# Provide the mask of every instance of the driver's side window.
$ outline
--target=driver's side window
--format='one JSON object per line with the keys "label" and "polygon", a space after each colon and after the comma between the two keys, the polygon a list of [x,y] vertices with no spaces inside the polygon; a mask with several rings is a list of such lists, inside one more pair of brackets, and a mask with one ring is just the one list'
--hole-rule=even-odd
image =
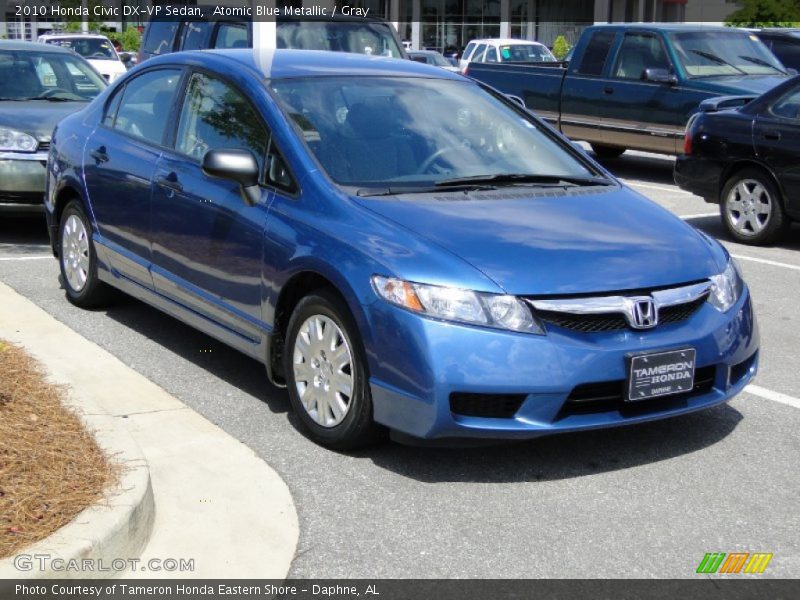
{"label": "driver's side window", "polygon": [[639,33],[627,33],[622,43],[613,73],[616,78],[638,80],[644,79],[645,69],[670,69],[670,64],[661,42],[655,35]]}
{"label": "driver's side window", "polygon": [[176,150],[201,162],[207,151],[215,149],[249,149],[254,155],[262,172],[269,136],[250,103],[235,89],[219,79],[200,73],[194,73],[190,79],[181,111],[176,142]]}

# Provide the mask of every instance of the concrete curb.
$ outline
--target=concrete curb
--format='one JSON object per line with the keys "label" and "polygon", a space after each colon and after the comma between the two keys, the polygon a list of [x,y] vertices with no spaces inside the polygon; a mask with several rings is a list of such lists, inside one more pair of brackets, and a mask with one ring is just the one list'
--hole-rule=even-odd
{"label": "concrete curb", "polygon": [[[149,477],[149,485],[129,481],[146,496],[138,510],[131,510],[131,521],[108,519],[101,526],[128,538],[102,544],[100,533],[79,535],[71,529],[83,522],[83,515],[58,533],[73,535],[74,551],[83,552],[90,548],[102,553],[105,568],[115,559],[139,561],[134,569],[97,573],[80,567],[72,572],[58,571],[57,577],[91,578],[117,576],[129,578],[254,579],[284,579],[289,570],[299,536],[298,518],[289,490],[281,478],[254,452],[109,353],[72,330],[4,284],[0,283],[0,337],[24,347],[41,362],[53,380],[71,386],[70,398],[97,433],[98,442],[112,454],[119,452],[108,444],[126,439],[141,451],[127,477]],[[10,571],[0,570],[0,577],[36,578],[52,576],[31,571],[21,573],[11,564]],[[72,545],[65,539],[64,550],[47,539],[34,546],[53,557]],[[125,479],[122,495],[109,497],[109,503],[119,504],[133,492]],[[142,531],[152,525],[152,532],[146,546],[142,549]],[[171,569],[165,563],[191,563],[190,567]],[[22,552],[33,555],[33,547]],[[102,505],[87,510],[104,510]],[[128,434],[121,436],[118,427]]]}
{"label": "concrete curb", "polygon": [[[15,558],[0,559],[0,579],[23,578],[27,579],[74,578],[90,576],[94,578],[108,578],[117,574],[111,566],[112,561],[120,557],[138,556],[149,541],[155,515],[155,507],[148,466],[141,450],[127,430],[115,418],[89,411],[91,403],[86,397],[78,401],[70,396],[65,403],[75,409],[86,429],[92,433],[99,446],[112,461],[121,467],[118,485],[112,490],[107,491],[103,501],[84,510],[68,524],[46,538],[27,547],[16,557],[20,567],[15,566]],[[108,570],[97,570],[93,573],[70,569],[53,569],[53,559],[61,559],[65,565],[90,559],[93,565]],[[36,557],[49,556],[45,563]]]}

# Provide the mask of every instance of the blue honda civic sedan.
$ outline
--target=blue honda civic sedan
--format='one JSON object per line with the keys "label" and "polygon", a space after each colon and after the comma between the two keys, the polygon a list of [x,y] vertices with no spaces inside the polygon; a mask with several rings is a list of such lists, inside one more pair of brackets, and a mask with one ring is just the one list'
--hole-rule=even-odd
{"label": "blue honda civic sedan", "polygon": [[271,382],[287,387],[290,400],[311,439],[335,449],[355,448],[390,430],[402,438],[521,438],[637,423],[683,414],[725,402],[741,391],[757,371],[759,339],[750,296],[735,262],[719,244],[624,185],[545,123],[488,87],[450,72],[410,61],[325,52],[232,50],[177,53],[151,59],[123,76],[81,112],[62,120],[54,132],[49,159],[46,206],[51,237],[68,300],[82,308],[101,305],[113,287],[144,301],[264,363]]}

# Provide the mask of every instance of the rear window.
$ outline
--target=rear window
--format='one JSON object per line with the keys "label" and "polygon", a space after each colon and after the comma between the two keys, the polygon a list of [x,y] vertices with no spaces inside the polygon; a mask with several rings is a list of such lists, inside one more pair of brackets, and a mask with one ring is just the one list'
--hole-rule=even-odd
{"label": "rear window", "polygon": [[149,54],[160,55],[158,54],[167,53],[172,51],[175,36],[179,23],[174,21],[151,21],[148,25],[144,41],[142,45],[142,51]]}
{"label": "rear window", "polygon": [[593,34],[583,54],[581,62],[576,71],[581,74],[586,75],[602,75],[606,61],[616,35],[614,31],[598,31]]}

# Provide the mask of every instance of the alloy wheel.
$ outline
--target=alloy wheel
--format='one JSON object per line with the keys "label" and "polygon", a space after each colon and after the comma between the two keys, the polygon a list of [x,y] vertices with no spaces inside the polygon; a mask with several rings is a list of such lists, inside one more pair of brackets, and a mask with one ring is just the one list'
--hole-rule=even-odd
{"label": "alloy wheel", "polygon": [[773,209],[773,200],[765,187],[759,181],[752,179],[744,179],[737,183],[730,191],[726,200],[727,217],[732,228],[743,236],[755,236],[762,232],[768,223]]}
{"label": "alloy wheel", "polygon": [[74,292],[80,292],[86,284],[89,273],[90,263],[90,254],[88,234],[82,220],[73,213],[67,219],[62,230],[62,238],[61,257],[67,282]]}

